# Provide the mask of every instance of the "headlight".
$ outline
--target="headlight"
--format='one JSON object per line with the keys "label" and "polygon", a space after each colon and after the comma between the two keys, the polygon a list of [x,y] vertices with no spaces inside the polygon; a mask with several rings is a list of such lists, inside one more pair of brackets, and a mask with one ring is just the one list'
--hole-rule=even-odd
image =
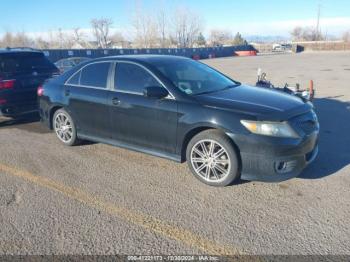
{"label": "headlight", "polygon": [[241,120],[242,125],[246,127],[249,131],[255,134],[270,136],[279,137],[286,137],[295,138],[299,137],[297,133],[294,130],[288,123],[289,122],[271,122],[259,121]]}

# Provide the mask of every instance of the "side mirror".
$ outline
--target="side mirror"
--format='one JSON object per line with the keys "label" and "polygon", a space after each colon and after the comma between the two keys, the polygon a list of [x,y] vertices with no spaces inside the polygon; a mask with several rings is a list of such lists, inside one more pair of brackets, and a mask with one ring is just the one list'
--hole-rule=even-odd
{"label": "side mirror", "polygon": [[150,87],[146,87],[143,91],[144,96],[152,98],[156,98],[160,99],[165,97],[169,95],[168,91],[164,88],[159,86],[148,86]]}

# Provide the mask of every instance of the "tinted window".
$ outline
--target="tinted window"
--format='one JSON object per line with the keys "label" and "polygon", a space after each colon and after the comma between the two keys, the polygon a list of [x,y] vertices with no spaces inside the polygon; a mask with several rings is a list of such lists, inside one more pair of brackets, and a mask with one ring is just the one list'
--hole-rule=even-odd
{"label": "tinted window", "polygon": [[154,78],[151,74],[141,67],[137,65],[129,63],[118,63],[116,68],[115,77],[115,89],[129,92],[138,93],[142,94],[145,87],[154,86],[160,86],[159,82]]}
{"label": "tinted window", "polygon": [[72,76],[67,83],[67,84],[74,85],[79,85],[80,81],[79,83],[80,79],[80,75],[81,71],[80,71],[74,75],[73,74],[73,78]]}
{"label": "tinted window", "polygon": [[109,69],[110,67],[110,63],[106,62],[107,63],[95,63],[88,65],[82,69],[80,79],[80,85],[89,86],[93,87],[106,88]]}
{"label": "tinted window", "polygon": [[65,67],[68,67],[73,66],[72,62],[65,60],[66,61],[62,61],[62,65]]}
{"label": "tinted window", "polygon": [[24,52],[22,53],[12,53],[4,54],[0,55],[0,72],[4,73],[27,72],[32,73],[33,71],[42,72],[50,72],[58,70],[42,53],[29,53]]}
{"label": "tinted window", "polygon": [[198,94],[214,92],[239,85],[239,83],[232,80],[222,74],[218,72],[206,65],[189,59],[161,59],[152,63],[156,68],[177,86],[179,90],[189,95],[194,95]]}

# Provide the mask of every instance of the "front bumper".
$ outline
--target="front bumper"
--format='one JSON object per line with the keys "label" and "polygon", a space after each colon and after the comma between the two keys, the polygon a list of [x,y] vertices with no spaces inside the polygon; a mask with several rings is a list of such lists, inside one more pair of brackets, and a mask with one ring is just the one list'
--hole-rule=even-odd
{"label": "front bumper", "polygon": [[312,162],[317,157],[318,151],[318,132],[313,132],[313,133],[301,139],[285,138],[278,138],[255,135],[245,135],[238,136],[229,134],[240,150],[241,161],[242,165],[241,170],[241,178],[245,180],[252,180],[270,182],[279,182],[298,176],[306,166]]}

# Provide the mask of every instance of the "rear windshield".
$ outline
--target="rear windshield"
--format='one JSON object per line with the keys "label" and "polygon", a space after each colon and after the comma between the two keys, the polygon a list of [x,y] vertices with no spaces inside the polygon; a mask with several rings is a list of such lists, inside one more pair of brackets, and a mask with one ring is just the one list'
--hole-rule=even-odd
{"label": "rear windshield", "polygon": [[0,54],[0,73],[8,73],[31,72],[35,71],[39,72],[46,72],[55,71],[57,68],[41,53],[8,53],[6,54]]}

